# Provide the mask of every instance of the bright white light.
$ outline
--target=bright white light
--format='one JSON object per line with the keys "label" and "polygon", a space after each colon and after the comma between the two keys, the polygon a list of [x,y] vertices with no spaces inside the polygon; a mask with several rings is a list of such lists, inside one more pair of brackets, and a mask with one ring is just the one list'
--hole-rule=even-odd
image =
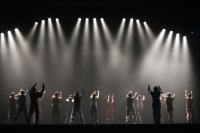
{"label": "bright white light", "polygon": [[35,25],[38,25],[38,22],[35,22]]}
{"label": "bright white light", "polygon": [[46,22],[44,21],[46,20],[42,20],[42,23]]}
{"label": "bright white light", "polygon": [[113,39],[109,29],[103,18],[101,18],[101,23],[104,35],[105,35],[106,41],[109,45],[112,43]]}
{"label": "bright white light", "polygon": [[86,18],[86,22],[87,21],[90,19]]}
{"label": "bright white light", "polygon": [[136,22],[139,23],[139,19],[137,19]]}
{"label": "bright white light", "polygon": [[19,31],[18,30],[18,28],[15,28],[15,32]]}
{"label": "bright white light", "polygon": [[131,18],[130,21],[133,21],[133,18]]}
{"label": "bright white light", "polygon": [[143,23],[145,26],[147,24],[145,20]]}
{"label": "bright white light", "polygon": [[81,18],[78,18],[78,21],[81,21]]}
{"label": "bright white light", "polygon": [[117,35],[115,39],[115,42],[117,45],[121,43],[124,31],[125,27],[125,19],[122,19],[122,21],[119,28]]}
{"label": "bright white light", "polygon": [[8,31],[8,34],[11,34],[11,31]]}
{"label": "bright white light", "polygon": [[48,21],[52,20],[50,19],[52,18],[48,18]]}
{"label": "bright white light", "polygon": [[71,35],[70,44],[72,44],[72,46],[75,46],[73,44],[75,44],[77,42],[78,38],[79,34],[78,36],[80,30],[81,22],[81,18],[78,18],[77,22],[75,26]]}
{"label": "bright white light", "polygon": [[143,28],[138,18],[136,21],[136,26],[138,27],[136,27],[138,31],[139,35],[139,38],[141,42],[142,46],[144,46],[146,44],[145,39],[144,29]]}
{"label": "bright white light", "polygon": [[127,19],[124,18],[121,20],[125,21]]}
{"label": "bright white light", "polygon": [[96,21],[96,18],[93,18],[94,21]]}
{"label": "bright white light", "polygon": [[149,26],[145,20],[143,23],[144,24],[144,28],[147,34],[148,39],[149,37],[150,42],[152,42],[154,40],[155,36],[150,27]]}
{"label": "bright white light", "polygon": [[1,36],[4,36],[4,33],[1,33]]}
{"label": "bright white light", "polygon": [[102,18],[100,18],[100,21],[104,21],[104,19]]}
{"label": "bright white light", "polygon": [[57,18],[54,20],[59,21],[59,19]]}

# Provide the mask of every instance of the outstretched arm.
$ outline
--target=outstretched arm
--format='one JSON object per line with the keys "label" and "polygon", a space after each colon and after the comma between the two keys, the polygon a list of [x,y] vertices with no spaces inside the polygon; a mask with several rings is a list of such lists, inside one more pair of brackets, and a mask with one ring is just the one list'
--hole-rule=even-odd
{"label": "outstretched arm", "polygon": [[41,93],[43,94],[44,93],[45,85],[43,82],[42,89]]}
{"label": "outstretched arm", "polygon": [[158,84],[158,88],[161,93],[163,93],[163,92],[159,85]]}

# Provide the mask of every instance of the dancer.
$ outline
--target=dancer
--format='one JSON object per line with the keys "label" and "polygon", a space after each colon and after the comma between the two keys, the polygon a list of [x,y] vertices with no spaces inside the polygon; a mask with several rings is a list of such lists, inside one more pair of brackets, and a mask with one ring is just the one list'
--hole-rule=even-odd
{"label": "dancer", "polygon": [[97,100],[99,97],[99,90],[95,90],[91,95],[90,97],[91,101],[90,101],[91,115],[91,124],[95,123],[96,125],[98,123],[98,119],[97,104]]}
{"label": "dancer", "polygon": [[126,124],[131,123],[129,122],[134,121],[135,124],[136,122],[136,112],[134,102],[135,97],[136,99],[137,92],[133,93],[133,91],[129,91],[126,97],[127,98],[126,109]]}
{"label": "dancer", "polygon": [[167,99],[165,100],[166,102],[166,107],[168,116],[169,122],[171,125],[173,122],[173,114],[174,106],[173,102],[175,97],[175,93],[168,92],[164,94],[166,96],[163,96]]}
{"label": "dancer", "polygon": [[21,111],[22,112],[23,112],[27,123],[28,119],[28,115],[26,103],[26,97],[28,90],[28,88],[26,92],[21,88],[20,92],[16,95],[18,100],[17,101],[17,112],[15,116],[15,122],[16,122],[18,117]]}
{"label": "dancer", "polygon": [[40,112],[39,110],[38,101],[39,98],[43,98],[42,97],[44,93],[44,90],[45,86],[43,82],[42,89],[40,92],[37,92],[36,87],[37,83],[35,83],[29,90],[29,94],[31,102],[30,103],[29,111],[28,120],[28,124],[30,124],[34,110],[35,112],[35,124],[38,124]]}
{"label": "dancer", "polygon": [[137,107],[136,105],[137,109],[137,112],[136,110],[138,121],[140,124],[141,124],[143,120],[143,114],[144,104],[145,96],[143,95],[138,95],[136,99],[137,101]]}
{"label": "dancer", "polygon": [[155,124],[160,124],[161,111],[160,113],[161,110],[161,107],[160,96],[162,93],[162,91],[159,85],[154,87],[154,91],[151,91],[150,86],[149,84],[148,87],[148,91],[150,95],[151,93],[152,99],[153,103],[152,101],[153,115]]}
{"label": "dancer", "polygon": [[8,122],[7,120],[8,124],[14,124],[14,120],[17,110],[17,99],[15,95],[15,92],[12,92],[9,97],[9,105],[8,118]]}
{"label": "dancer", "polygon": [[193,102],[192,91],[189,92],[188,90],[185,90],[185,94],[186,104],[186,119],[188,124],[191,123],[192,123],[193,111]]}
{"label": "dancer", "polygon": [[112,94],[113,95],[108,95],[107,98],[107,102],[106,115],[106,120],[108,123],[113,122],[114,118],[114,95]]}
{"label": "dancer", "polygon": [[68,106],[67,107],[67,111],[65,120],[65,124],[69,124],[70,119],[70,115],[71,111],[70,110],[72,109],[74,101],[72,94],[69,94],[68,98],[65,99],[65,101],[66,101]]}
{"label": "dancer", "polygon": [[60,122],[60,103],[62,99],[62,93],[60,90],[60,93],[56,92],[55,93],[52,97],[52,123],[54,123],[59,124]]}
{"label": "dancer", "polygon": [[72,124],[72,123],[77,112],[79,113],[80,120],[82,124],[84,123],[84,119],[82,111],[81,103],[84,93],[85,89],[84,89],[81,95],[80,95],[78,91],[76,93],[75,91],[74,98],[74,104],[73,109],[71,114],[70,123],[68,124]]}

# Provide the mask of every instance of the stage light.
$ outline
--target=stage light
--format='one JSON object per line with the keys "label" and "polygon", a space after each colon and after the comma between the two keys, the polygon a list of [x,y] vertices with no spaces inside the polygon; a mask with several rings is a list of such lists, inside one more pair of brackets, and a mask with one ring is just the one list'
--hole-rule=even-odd
{"label": "stage light", "polygon": [[35,22],[35,25],[38,25],[38,22]]}
{"label": "stage light", "polygon": [[118,30],[117,35],[115,39],[116,46],[117,45],[119,45],[120,44],[122,40],[125,27],[125,18],[123,18],[121,22],[120,26]]}
{"label": "stage light", "polygon": [[48,18],[48,21],[52,20],[50,19],[52,18]]}
{"label": "stage light", "polygon": [[38,24],[38,22],[35,22],[32,28],[29,33],[27,38],[29,38],[27,39],[31,41],[33,38],[33,37],[35,34]]}
{"label": "stage light", "polygon": [[104,35],[105,35],[106,41],[109,45],[112,43],[113,43],[113,38],[107,25],[103,18],[101,18],[101,23]]}
{"label": "stage light", "polygon": [[84,20],[89,21],[89,19],[87,18]]}
{"label": "stage light", "polygon": [[145,48],[145,46],[144,46],[146,43],[144,31],[140,22],[138,18],[136,21],[136,28],[139,34],[139,38],[143,48]]}
{"label": "stage light", "polygon": [[42,20],[42,23],[46,22],[44,21],[46,20]]}
{"label": "stage light", "polygon": [[18,30],[18,28],[15,28],[15,32],[19,31]]}
{"label": "stage light", "polygon": [[145,20],[143,23],[144,24],[144,28],[150,42],[150,43],[155,39],[155,35],[154,34],[149,26]]}
{"label": "stage light", "polygon": [[57,31],[58,35],[58,39],[60,43],[61,44],[65,44],[66,42],[66,41],[63,30],[62,29],[59,19],[57,17],[56,22],[56,28],[58,32]]}
{"label": "stage light", "polygon": [[59,19],[57,18],[54,20],[59,21]]}
{"label": "stage light", "polygon": [[131,46],[132,42],[133,44],[133,40],[134,34],[133,36],[134,31],[133,33],[134,30],[133,23],[134,25],[133,20],[132,18],[131,18],[128,25],[128,29],[126,34],[126,38],[125,42],[126,40],[125,44],[127,45],[127,48],[125,49],[129,50]]}
{"label": "stage light", "polygon": [[76,42],[77,42],[79,33],[80,31],[81,22],[81,18],[78,18],[78,19],[75,26],[71,35],[70,42],[70,43],[73,47]]}
{"label": "stage light", "polygon": [[94,18],[92,19],[96,21],[96,18]]}
{"label": "stage light", "polygon": [[133,18],[131,18],[130,21],[133,21]]}
{"label": "stage light", "polygon": [[94,18],[93,21],[93,33],[94,39],[95,49],[99,50],[99,49],[101,45],[101,40],[100,33],[96,18]]}

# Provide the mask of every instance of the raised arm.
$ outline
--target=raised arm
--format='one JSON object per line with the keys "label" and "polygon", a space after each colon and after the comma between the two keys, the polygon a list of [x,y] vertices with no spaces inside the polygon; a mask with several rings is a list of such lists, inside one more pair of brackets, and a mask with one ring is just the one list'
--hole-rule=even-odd
{"label": "raised arm", "polygon": [[44,93],[45,85],[43,82],[42,87],[41,93]]}
{"label": "raised arm", "polygon": [[97,95],[96,93],[96,98],[99,98],[99,93],[100,95],[99,90],[96,91]]}
{"label": "raised arm", "polygon": [[150,85],[148,85],[148,93],[150,93],[151,92]]}
{"label": "raised arm", "polygon": [[142,100],[144,101],[145,100],[145,96],[143,94]]}
{"label": "raised arm", "polygon": [[161,93],[163,93],[163,92],[159,85],[158,84],[158,88]]}

